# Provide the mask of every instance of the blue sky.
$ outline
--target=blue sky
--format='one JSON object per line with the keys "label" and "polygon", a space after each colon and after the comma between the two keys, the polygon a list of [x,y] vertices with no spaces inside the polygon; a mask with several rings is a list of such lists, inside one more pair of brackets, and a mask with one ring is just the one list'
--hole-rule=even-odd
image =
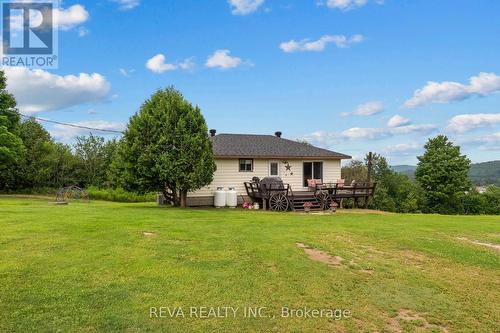
{"label": "blue sky", "polygon": [[[11,90],[18,99],[21,111],[49,119],[113,129],[122,127],[156,89],[172,85],[181,90],[187,99],[200,106],[209,126],[221,133],[248,133],[271,134],[280,129],[286,138],[304,138],[317,145],[359,157],[370,151],[382,153],[394,164],[414,164],[427,138],[442,132],[461,145],[463,150],[475,162],[500,159],[500,1],[312,0],[161,0],[102,0],[98,1],[64,1],[60,6],[59,39],[59,66],[57,70],[37,71],[10,68],[6,70]],[[46,125],[56,138],[69,142],[74,135],[83,133],[70,128]]]}

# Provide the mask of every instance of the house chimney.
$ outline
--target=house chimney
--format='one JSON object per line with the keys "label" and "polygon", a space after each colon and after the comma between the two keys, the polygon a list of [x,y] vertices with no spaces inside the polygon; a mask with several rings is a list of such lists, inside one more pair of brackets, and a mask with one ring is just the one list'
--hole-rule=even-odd
{"label": "house chimney", "polygon": [[282,132],[280,131],[276,131],[275,134],[276,137],[281,138]]}
{"label": "house chimney", "polygon": [[216,130],[214,129],[210,129],[209,133],[210,131],[210,136],[213,137],[216,135]]}

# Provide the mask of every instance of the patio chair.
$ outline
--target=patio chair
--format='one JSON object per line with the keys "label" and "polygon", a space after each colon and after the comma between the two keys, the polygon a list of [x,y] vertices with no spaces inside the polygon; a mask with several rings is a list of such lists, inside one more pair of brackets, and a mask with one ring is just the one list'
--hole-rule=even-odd
{"label": "patio chair", "polygon": [[310,190],[314,190],[321,189],[322,186],[323,188],[323,181],[320,179],[308,179],[307,181],[308,187]]}

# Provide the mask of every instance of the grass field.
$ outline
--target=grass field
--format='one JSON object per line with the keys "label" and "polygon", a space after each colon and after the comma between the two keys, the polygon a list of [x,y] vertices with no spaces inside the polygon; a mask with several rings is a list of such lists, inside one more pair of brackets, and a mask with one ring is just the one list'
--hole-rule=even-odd
{"label": "grass field", "polygon": [[[53,206],[45,199],[0,197],[0,332],[60,331],[107,332],[115,331],[218,332],[255,332],[259,331],[326,332],[496,332],[500,331],[500,251],[495,247],[473,243],[500,244],[500,216],[458,216],[371,214],[348,211],[332,215],[311,215],[291,213],[270,213],[236,210],[158,208],[151,204],[131,204],[102,202],[72,203],[67,206]],[[317,318],[282,317],[282,307],[293,309],[343,309],[346,316],[339,320],[325,316]],[[235,316],[232,311],[227,318],[195,318],[190,309],[201,315],[208,307],[239,307]],[[335,266],[312,260],[306,250],[322,250],[324,256],[338,256],[339,265]],[[242,316],[245,307],[265,307],[258,318]],[[165,307],[164,318],[150,318],[151,307]],[[175,308],[183,311],[184,317],[171,318],[167,313]],[[304,243],[309,249],[298,247],[297,243]]]}

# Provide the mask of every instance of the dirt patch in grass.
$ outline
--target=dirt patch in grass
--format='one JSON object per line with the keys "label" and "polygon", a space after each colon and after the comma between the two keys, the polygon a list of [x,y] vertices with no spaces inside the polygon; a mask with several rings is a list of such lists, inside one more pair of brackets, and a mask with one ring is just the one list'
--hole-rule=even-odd
{"label": "dirt patch in grass", "polygon": [[414,251],[409,250],[405,250],[400,253],[406,262],[414,264],[419,265],[425,264],[429,259],[427,256],[421,253]]}
{"label": "dirt patch in grass", "polygon": [[143,235],[147,237],[152,237],[156,236],[156,233],[152,232],[149,232],[145,231],[144,233],[143,231]]}
{"label": "dirt patch in grass", "polygon": [[402,326],[404,326],[404,323],[410,323],[413,325],[417,326],[416,332],[432,330],[434,332],[438,332],[447,333],[449,332],[446,327],[430,323],[423,315],[408,309],[400,309],[396,317],[390,319],[386,326],[386,330],[390,332],[396,332],[398,333],[403,332]]}
{"label": "dirt patch in grass", "polygon": [[500,245],[496,244],[482,242],[468,239],[468,238],[461,237],[457,237],[457,239],[476,245],[484,246],[487,247],[500,251]]}
{"label": "dirt patch in grass", "polygon": [[342,264],[343,258],[342,258],[338,256],[332,256],[327,253],[320,250],[310,248],[310,247],[302,243],[296,243],[296,244],[300,249],[301,247],[311,260],[324,263],[330,266],[341,266]]}

